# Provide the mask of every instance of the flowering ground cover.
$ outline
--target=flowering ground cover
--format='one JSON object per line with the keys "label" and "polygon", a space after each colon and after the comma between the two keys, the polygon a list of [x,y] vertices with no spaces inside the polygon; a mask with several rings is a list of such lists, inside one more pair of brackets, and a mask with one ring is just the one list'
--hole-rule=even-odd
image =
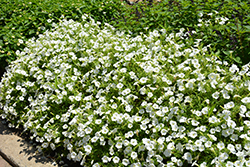
{"label": "flowering ground cover", "polygon": [[18,58],[10,64],[0,83],[0,113],[2,118],[9,120],[9,127],[23,126],[24,131],[31,131],[31,138],[41,144],[37,146],[38,151],[47,154],[51,152],[56,153],[58,158],[65,157],[84,166],[168,166],[250,166],[250,144],[249,140],[250,126],[250,97],[249,64],[244,65],[241,70],[235,65],[217,59],[216,55],[207,54],[208,46],[199,46],[199,39],[193,47],[188,48],[182,43],[175,42],[180,38],[185,38],[189,35],[182,29],[176,34],[167,34],[165,29],[151,31],[148,35],[143,34],[133,37],[117,31],[110,25],[106,23],[104,28],[100,29],[96,21],[84,14],[81,23],[70,20],[63,20],[58,24],[53,24],[54,29],[28,41],[24,51],[17,51]]}
{"label": "flowering ground cover", "polygon": [[195,0],[141,0],[132,2],[128,0],[63,0],[5,0],[1,0],[0,9],[0,81],[7,65],[17,57],[16,52],[18,50],[22,51],[26,46],[25,41],[33,37],[37,38],[42,33],[52,27],[52,23],[58,23],[62,15],[68,19],[72,19],[79,22],[81,21],[81,15],[85,13],[92,17],[95,21],[101,21],[100,27],[107,23],[126,34],[130,33],[134,37],[138,35],[142,32],[146,34],[150,31],[162,29],[166,29],[166,33],[178,33],[180,28],[184,28],[184,30],[189,32],[189,39],[186,44],[192,46],[195,39],[201,39],[201,45],[210,45],[209,53],[217,52],[220,59],[236,64],[240,68],[249,62],[250,58],[250,25],[250,0],[228,0],[224,1],[212,0],[207,1]]}

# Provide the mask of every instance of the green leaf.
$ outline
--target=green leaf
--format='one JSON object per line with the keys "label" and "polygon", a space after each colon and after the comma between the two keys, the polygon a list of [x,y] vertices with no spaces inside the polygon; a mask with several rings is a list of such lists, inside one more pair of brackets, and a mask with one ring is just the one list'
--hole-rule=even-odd
{"label": "green leaf", "polygon": [[235,62],[236,62],[240,64],[242,64],[242,61],[240,57],[235,57],[237,58],[233,58]]}
{"label": "green leaf", "polygon": [[5,57],[6,57],[6,54],[0,54],[0,58]]}
{"label": "green leaf", "polygon": [[214,108],[215,110],[216,104],[214,104],[210,109],[208,112],[208,116],[210,117],[213,112]]}
{"label": "green leaf", "polygon": [[36,32],[34,30],[30,30],[29,33],[29,35],[34,34]]}
{"label": "green leaf", "polygon": [[230,56],[232,52],[233,51],[222,51],[225,55]]}

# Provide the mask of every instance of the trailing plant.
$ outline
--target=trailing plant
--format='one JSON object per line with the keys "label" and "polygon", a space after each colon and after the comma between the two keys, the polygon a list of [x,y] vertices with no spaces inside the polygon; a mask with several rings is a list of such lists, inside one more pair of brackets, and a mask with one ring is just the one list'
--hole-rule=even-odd
{"label": "trailing plant", "polygon": [[45,31],[38,39],[30,39],[26,44],[26,48],[22,51],[17,51],[17,59],[10,64],[0,84],[0,113],[2,118],[9,120],[9,127],[22,127],[33,134],[31,138],[40,143],[37,147],[38,151],[47,154],[54,152],[58,158],[65,157],[84,166],[207,166],[250,166],[249,156],[250,152],[249,132],[250,128],[250,97],[249,64],[244,65],[241,70],[234,64],[219,60],[215,55],[208,54],[209,46],[200,46],[200,40],[196,40],[194,46],[188,48],[178,39],[186,37],[185,29],[181,29],[178,33],[167,34],[165,29],[151,31],[147,34],[143,34],[133,37],[122,32],[115,31],[114,27],[107,23],[101,29],[100,24],[87,15],[83,15],[81,23],[66,19],[52,25],[54,29]]}

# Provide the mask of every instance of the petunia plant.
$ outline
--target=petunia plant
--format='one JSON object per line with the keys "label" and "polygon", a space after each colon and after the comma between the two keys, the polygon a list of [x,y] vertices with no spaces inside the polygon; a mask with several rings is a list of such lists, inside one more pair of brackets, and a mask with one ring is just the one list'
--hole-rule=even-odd
{"label": "petunia plant", "polygon": [[60,157],[65,157],[82,165],[95,167],[102,166],[192,166],[250,166],[250,120],[250,95],[249,64],[244,65],[242,69],[233,64],[218,60],[216,55],[207,55],[208,46],[200,46],[198,39],[195,46],[188,48],[182,43],[177,43],[175,39],[187,37],[182,28],[178,34],[166,34],[166,30],[154,30],[147,35],[143,34],[133,37],[117,31],[108,23],[102,30],[94,20],[86,15],[82,15],[82,23],[64,19],[58,24],[53,24],[54,29],[43,34],[37,39],[32,39],[27,42],[27,47],[22,52],[17,51],[18,58],[10,64],[0,84],[0,113],[2,118],[8,120],[10,127],[22,126],[24,130],[31,132],[31,139],[41,144],[37,146],[39,152],[49,153],[54,152]]}

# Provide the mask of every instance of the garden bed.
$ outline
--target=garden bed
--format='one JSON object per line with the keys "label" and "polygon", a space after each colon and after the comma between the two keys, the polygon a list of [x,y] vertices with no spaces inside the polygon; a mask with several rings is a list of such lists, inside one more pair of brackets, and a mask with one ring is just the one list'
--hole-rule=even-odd
{"label": "garden bed", "polygon": [[44,33],[37,39],[31,39],[26,43],[27,47],[22,51],[17,51],[17,59],[10,64],[0,84],[0,109],[1,117],[8,120],[9,126],[14,128],[23,127],[24,131],[29,132],[32,139],[39,143],[37,150],[46,154],[53,154],[58,160],[66,158],[83,166],[163,166],[218,165],[242,165],[249,166],[250,162],[249,157],[250,144],[248,135],[249,131],[250,103],[249,91],[250,87],[249,74],[249,64],[244,65],[241,70],[234,64],[219,60],[217,56],[208,53],[209,46],[200,46],[200,40],[196,40],[194,46],[185,45],[178,39],[189,38],[188,32],[181,28],[179,33],[167,34],[165,29],[155,30],[133,37],[121,31],[115,31],[114,27],[106,23],[103,29],[99,27],[99,22],[86,15],[82,15],[82,22],[64,19],[58,24],[53,24],[53,29]]}

